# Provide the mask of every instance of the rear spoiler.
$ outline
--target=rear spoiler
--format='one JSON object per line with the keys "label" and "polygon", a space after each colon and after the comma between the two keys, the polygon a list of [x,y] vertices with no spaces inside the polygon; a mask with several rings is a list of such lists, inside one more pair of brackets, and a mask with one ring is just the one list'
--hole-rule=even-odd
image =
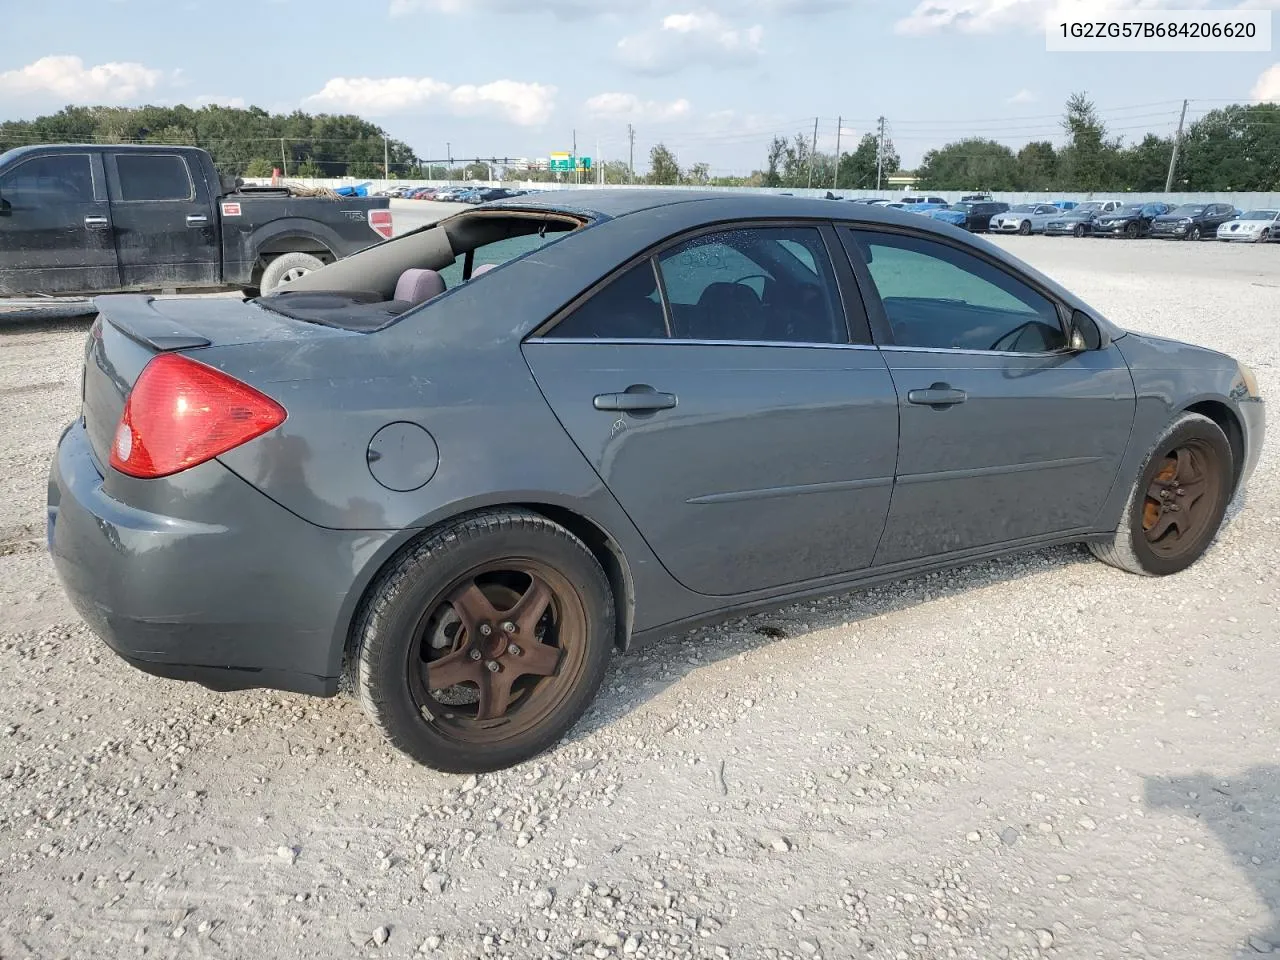
{"label": "rear spoiler", "polygon": [[135,342],[159,352],[163,352],[211,346],[212,341],[164,316],[153,307],[154,297],[140,294],[121,294],[96,297],[92,302],[103,318]]}

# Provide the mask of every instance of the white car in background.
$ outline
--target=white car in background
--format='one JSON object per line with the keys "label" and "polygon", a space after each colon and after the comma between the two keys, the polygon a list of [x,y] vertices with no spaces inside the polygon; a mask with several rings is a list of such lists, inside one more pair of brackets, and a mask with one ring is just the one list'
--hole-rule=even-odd
{"label": "white car in background", "polygon": [[1063,211],[1054,204],[1021,204],[1012,206],[1006,211],[991,217],[989,228],[990,232],[1028,234],[1045,232],[1046,226],[1050,220],[1061,216]]}
{"label": "white car in background", "polygon": [[1280,210],[1270,209],[1248,210],[1235,219],[1223,223],[1217,228],[1216,235],[1217,239],[1225,241],[1254,242],[1268,242],[1280,235]]}

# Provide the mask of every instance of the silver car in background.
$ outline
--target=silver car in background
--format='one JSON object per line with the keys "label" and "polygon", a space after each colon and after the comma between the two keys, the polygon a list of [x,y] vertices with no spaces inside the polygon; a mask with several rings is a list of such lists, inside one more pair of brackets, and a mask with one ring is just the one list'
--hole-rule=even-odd
{"label": "silver car in background", "polygon": [[995,233],[1016,233],[1024,235],[1045,232],[1046,225],[1053,218],[1061,215],[1064,211],[1051,204],[1021,204],[1013,206],[1006,212],[993,216],[990,221],[989,231]]}
{"label": "silver car in background", "polygon": [[1248,210],[1237,218],[1219,225],[1216,232],[1217,239],[1225,241],[1250,242],[1268,242],[1280,234],[1280,210],[1270,209]]}

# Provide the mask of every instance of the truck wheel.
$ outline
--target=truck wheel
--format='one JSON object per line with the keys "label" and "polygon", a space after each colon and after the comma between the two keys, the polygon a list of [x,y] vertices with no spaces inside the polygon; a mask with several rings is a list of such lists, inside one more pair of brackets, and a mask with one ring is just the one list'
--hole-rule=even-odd
{"label": "truck wheel", "polygon": [[274,292],[281,284],[297,279],[323,267],[323,261],[309,254],[295,252],[280,255],[268,263],[263,273],[260,283],[260,289],[263,294]]}

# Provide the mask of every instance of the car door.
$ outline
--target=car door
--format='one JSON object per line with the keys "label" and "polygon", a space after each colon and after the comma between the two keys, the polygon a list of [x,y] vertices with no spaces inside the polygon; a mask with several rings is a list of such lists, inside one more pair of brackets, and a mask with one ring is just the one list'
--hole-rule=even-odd
{"label": "car door", "polygon": [[119,282],[116,255],[110,228],[111,218],[100,156],[87,152],[59,152],[34,156],[20,161],[0,175],[0,265],[0,292],[11,295],[88,293],[114,290]]}
{"label": "car door", "polygon": [[159,151],[120,151],[107,155],[107,172],[111,195],[114,235],[123,286],[145,289],[213,286],[221,281],[221,259],[218,226],[206,180],[199,170],[192,170],[183,153]]}
{"label": "car door", "polygon": [[[673,577],[692,591],[712,595],[741,594],[848,573],[870,565],[888,512],[897,446],[898,414],[892,377],[870,338],[848,267],[831,227],[811,223],[755,225],[745,223],[687,235],[627,266],[576,302],[544,332],[525,341],[524,355],[555,414]],[[852,337],[844,306],[853,304]]]}
{"label": "car door", "polygon": [[1204,233],[1211,237],[1220,225],[1233,219],[1235,215],[1235,208],[1228,204],[1212,204],[1208,211],[1208,220]]}
{"label": "car door", "polygon": [[1114,480],[1127,444],[1135,407],[1134,389],[1126,363],[1116,347],[1070,353],[1058,304],[1046,293],[999,262],[957,244],[904,231],[845,229],[842,233],[864,291],[875,334],[895,382],[900,403],[900,448],[891,509],[875,562],[876,566],[1089,530]]}

